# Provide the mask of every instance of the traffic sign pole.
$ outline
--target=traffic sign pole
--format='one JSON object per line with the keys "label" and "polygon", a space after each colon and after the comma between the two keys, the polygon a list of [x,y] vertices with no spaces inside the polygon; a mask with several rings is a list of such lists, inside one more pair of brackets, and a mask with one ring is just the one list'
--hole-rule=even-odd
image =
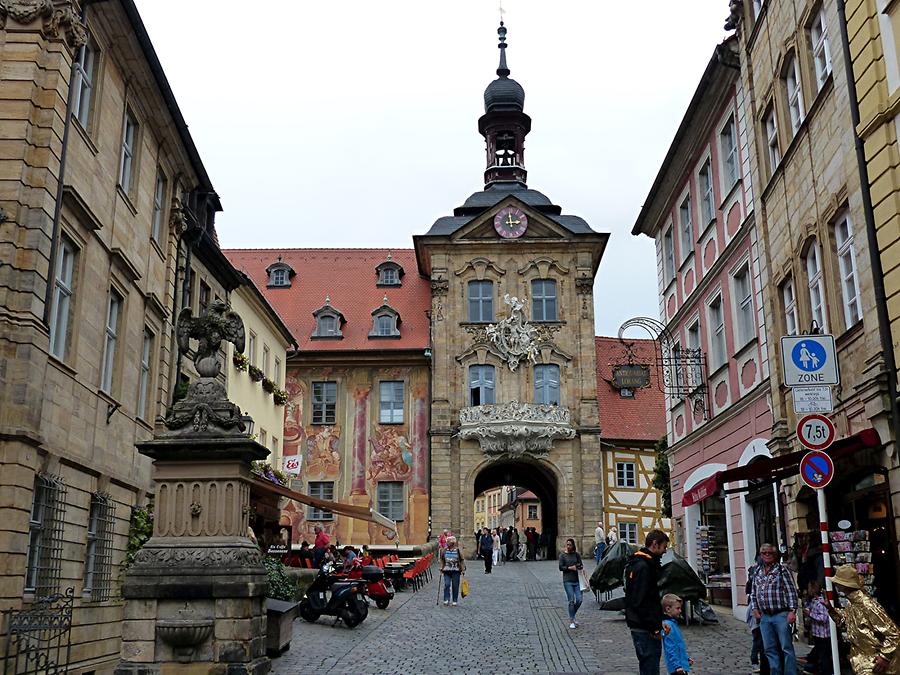
{"label": "traffic sign pole", "polygon": [[[827,505],[823,488],[816,490],[820,524],[821,546],[825,577],[825,584],[826,598],[832,606],[835,602],[832,579],[833,571],[830,556],[830,544],[828,532],[829,528],[828,523]],[[840,673],[837,632],[837,627],[833,619],[829,615],[829,627],[833,673]]]}

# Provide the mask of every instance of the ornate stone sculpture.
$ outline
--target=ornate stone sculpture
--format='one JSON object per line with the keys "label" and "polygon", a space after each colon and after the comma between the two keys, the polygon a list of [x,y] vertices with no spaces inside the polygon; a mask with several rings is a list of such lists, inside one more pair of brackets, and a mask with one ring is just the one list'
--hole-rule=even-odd
{"label": "ornate stone sculpture", "polygon": [[508,457],[514,459],[525,456],[542,457],[549,452],[555,439],[572,439],[576,431],[571,427],[569,409],[554,405],[538,405],[512,401],[502,405],[485,405],[465,408],[460,411],[460,438],[467,440],[478,440],[484,453],[492,457]]}
{"label": "ornate stone sculpture", "polygon": [[214,300],[199,317],[193,318],[191,308],[184,308],[178,316],[176,332],[180,356],[189,353],[191,339],[198,340],[198,347],[194,355],[194,364],[201,377],[196,383],[191,384],[185,397],[174,405],[165,421],[166,428],[178,435],[189,434],[219,434],[226,432],[243,434],[245,426],[239,407],[228,400],[225,386],[216,379],[222,367],[217,356],[222,340],[231,341],[239,354],[244,351],[245,335],[243,321],[224,301]]}
{"label": "ornate stone sculpture", "polygon": [[5,28],[8,18],[20,24],[27,25],[39,18],[43,19],[44,29],[50,36],[57,38],[64,32],[68,44],[74,49],[80,48],[87,40],[87,32],[72,4],[71,0],[55,4],[50,0],[0,0],[0,28]]}
{"label": "ornate stone sculpture", "polygon": [[515,371],[521,361],[526,359],[535,364],[538,351],[537,342],[537,333],[534,327],[527,322],[524,316],[524,304],[516,297],[505,294],[504,301],[511,308],[509,316],[496,324],[492,324],[486,327],[487,336],[495,346],[508,365],[511,371]]}

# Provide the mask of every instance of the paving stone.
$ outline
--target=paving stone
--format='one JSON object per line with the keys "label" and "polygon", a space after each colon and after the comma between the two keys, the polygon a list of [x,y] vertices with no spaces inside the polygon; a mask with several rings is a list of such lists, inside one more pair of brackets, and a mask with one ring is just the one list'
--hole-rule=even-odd
{"label": "paving stone", "polygon": [[[569,630],[565,595],[556,561],[511,563],[495,567],[492,575],[484,575],[481,565],[469,560],[470,595],[456,607],[437,606],[439,575],[417,592],[399,592],[386,611],[371,606],[367,620],[352,630],[325,617],[312,625],[299,618],[294,625],[291,649],[273,661],[273,674],[290,675],[326,672],[353,672],[391,675],[500,672],[511,675],[566,674],[635,675],[637,663],[628,629],[619,612],[600,612],[592,595],[586,594],[578,616],[579,628]],[[718,624],[683,628],[688,650],[696,663],[694,672],[704,675],[743,675],[749,672],[750,635],[744,623],[734,619],[728,610],[721,608]],[[664,658],[659,672],[665,673]]]}

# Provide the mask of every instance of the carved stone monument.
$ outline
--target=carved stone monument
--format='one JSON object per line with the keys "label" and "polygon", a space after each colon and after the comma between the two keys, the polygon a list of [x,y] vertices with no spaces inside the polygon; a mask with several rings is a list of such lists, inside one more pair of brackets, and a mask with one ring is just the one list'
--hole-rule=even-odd
{"label": "carved stone monument", "polygon": [[181,310],[176,326],[180,355],[188,353],[191,339],[198,340],[193,362],[201,378],[190,386],[184,399],[174,404],[164,422],[166,428],[151,441],[138,445],[139,452],[154,459],[155,509],[154,532],[124,576],[123,595],[126,599],[121,656],[116,675],[181,673],[262,674],[272,667],[265,651],[267,578],[259,548],[248,537],[251,461],[265,458],[269,451],[248,436],[240,408],[228,400],[224,385],[216,379],[221,369],[217,356],[222,339],[233,342],[239,353],[244,350],[244,327],[241,318],[218,299],[199,317],[193,318],[190,309]]}

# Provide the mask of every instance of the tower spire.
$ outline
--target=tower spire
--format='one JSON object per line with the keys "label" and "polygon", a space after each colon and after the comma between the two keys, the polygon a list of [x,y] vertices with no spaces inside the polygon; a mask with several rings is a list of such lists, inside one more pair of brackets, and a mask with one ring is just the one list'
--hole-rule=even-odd
{"label": "tower spire", "polygon": [[497,30],[499,38],[500,60],[499,66],[496,72],[499,77],[506,78],[510,75],[510,71],[507,65],[506,58],[506,36],[507,30],[501,18],[499,29]]}

